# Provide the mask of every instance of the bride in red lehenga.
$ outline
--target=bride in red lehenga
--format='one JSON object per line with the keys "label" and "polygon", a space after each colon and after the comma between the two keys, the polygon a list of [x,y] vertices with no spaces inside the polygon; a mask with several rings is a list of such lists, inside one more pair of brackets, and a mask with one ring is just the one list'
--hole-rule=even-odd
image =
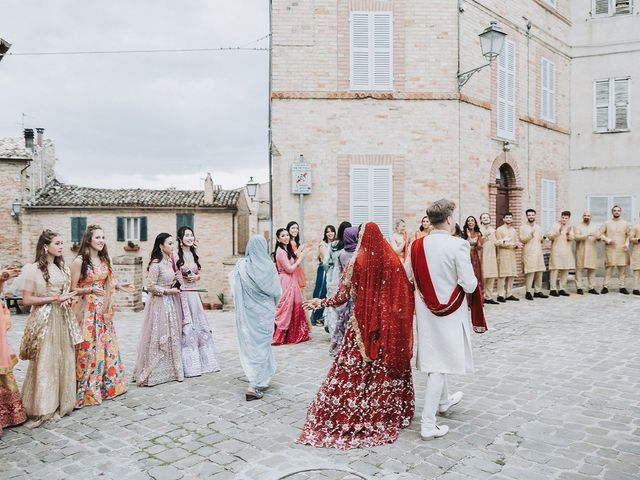
{"label": "bride in red lehenga", "polygon": [[331,447],[342,449],[369,447],[395,441],[401,428],[409,426],[414,413],[414,395],[410,363],[412,356],[414,299],[413,290],[399,259],[383,236],[377,224],[370,222],[363,227],[356,253],[345,271],[336,296],[325,300],[313,299],[306,304],[313,308],[342,305],[350,298],[355,303],[342,345],[316,397],[308,408],[307,418],[297,442],[318,447]]}

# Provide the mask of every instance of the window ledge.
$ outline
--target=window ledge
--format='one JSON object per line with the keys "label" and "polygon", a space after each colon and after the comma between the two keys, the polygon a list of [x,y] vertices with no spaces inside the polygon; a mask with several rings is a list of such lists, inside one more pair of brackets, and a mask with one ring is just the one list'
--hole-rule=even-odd
{"label": "window ledge", "polygon": [[594,134],[608,134],[623,133],[627,133],[631,131],[631,129],[617,129],[617,130],[597,131],[593,131]]}

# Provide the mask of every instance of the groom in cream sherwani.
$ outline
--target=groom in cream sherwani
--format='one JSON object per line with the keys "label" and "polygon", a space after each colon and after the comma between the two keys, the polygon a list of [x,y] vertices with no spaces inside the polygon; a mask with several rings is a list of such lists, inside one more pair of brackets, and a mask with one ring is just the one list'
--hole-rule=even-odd
{"label": "groom in cream sherwani", "polygon": [[443,436],[450,430],[447,425],[436,425],[436,414],[446,412],[463,398],[462,391],[449,394],[446,375],[471,373],[473,369],[471,342],[472,327],[467,300],[468,294],[475,292],[478,284],[470,259],[470,245],[466,240],[453,236],[455,229],[454,211],[456,203],[443,199],[432,204],[426,212],[434,228],[430,235],[413,243],[423,242],[423,245],[413,245],[411,254],[405,265],[408,277],[416,285],[417,353],[417,369],[428,374],[421,424],[421,437],[426,440]]}

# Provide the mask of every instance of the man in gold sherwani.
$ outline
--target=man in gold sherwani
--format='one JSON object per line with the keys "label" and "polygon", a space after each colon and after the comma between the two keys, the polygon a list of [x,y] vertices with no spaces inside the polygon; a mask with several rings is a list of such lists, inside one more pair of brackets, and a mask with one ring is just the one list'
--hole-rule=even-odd
{"label": "man in gold sherwani", "polygon": [[482,236],[482,251],[483,295],[485,304],[499,304],[494,298],[494,289],[496,281],[498,277],[498,266],[495,239],[495,234],[496,230],[491,226],[491,218],[489,214],[485,212],[480,217],[480,229]]}
{"label": "man in gold sherwani", "polygon": [[576,274],[577,294],[584,295],[584,274],[586,269],[588,293],[598,295],[595,285],[595,276],[598,265],[598,259],[597,244],[600,240],[599,227],[591,223],[592,214],[588,210],[583,213],[583,222],[574,228],[574,233],[576,244]]}
{"label": "man in gold sherwani", "polygon": [[640,295],[640,222],[631,227],[630,228],[629,240],[633,250],[632,251],[630,262],[630,267],[633,273],[633,295]]}
{"label": "man in gold sherwani", "polygon": [[495,230],[496,244],[498,255],[498,296],[497,300],[500,302],[511,301],[519,301],[519,299],[512,294],[513,280],[518,274],[516,255],[516,249],[522,247],[522,243],[520,243],[516,229],[512,226],[513,216],[510,212],[503,215],[503,224]]}
{"label": "man in gold sherwani", "polygon": [[620,293],[625,294],[629,293],[626,288],[626,267],[629,263],[629,224],[621,218],[621,207],[615,205],[612,209],[612,218],[603,224],[600,229],[601,240],[606,243],[605,254],[605,276],[603,285],[602,294],[608,293],[609,284],[614,268],[617,268],[618,272]]}
{"label": "man in gold sherwani", "polygon": [[542,249],[542,244],[544,241],[544,237],[539,226],[536,222],[536,211],[533,209],[526,210],[527,223],[519,227],[519,239],[523,246],[523,251],[522,258],[525,277],[526,297],[527,300],[532,300],[536,297],[541,298],[548,298],[548,296],[542,293],[542,278],[543,272],[546,271]]}
{"label": "man in gold sherwani", "polygon": [[[575,269],[575,261],[572,249],[572,243],[574,239],[574,234],[573,227],[569,226],[570,211],[563,211],[559,222],[554,223],[546,236],[552,242],[549,262],[550,276],[550,296],[570,296],[566,291],[569,270]],[[556,288],[558,281],[559,276],[559,289]]]}

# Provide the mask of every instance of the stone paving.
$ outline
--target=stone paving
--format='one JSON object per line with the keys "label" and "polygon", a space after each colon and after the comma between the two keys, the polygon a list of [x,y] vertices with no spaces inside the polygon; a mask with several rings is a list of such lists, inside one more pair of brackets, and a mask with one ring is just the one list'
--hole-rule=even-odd
{"label": "stone paving", "polygon": [[[0,479],[146,479],[165,480],[198,478],[279,480],[342,479],[462,479],[575,480],[597,479],[638,480],[640,476],[640,298],[612,293],[607,295],[513,302],[488,309],[489,333],[474,336],[475,375],[450,378],[450,386],[465,391],[464,400],[442,421],[452,428],[446,437],[426,443],[419,438],[419,422],[426,375],[416,371],[417,417],[394,444],[346,452],[295,445],[307,408],[330,364],[327,335],[319,328],[314,329],[311,343],[274,348],[279,368],[265,399],[248,403],[244,399],[245,382],[237,355],[233,313],[210,312],[222,372],[145,389],[130,384],[128,393],[116,400],[73,412],[70,416],[33,430],[22,427],[6,429],[0,443]],[[142,313],[117,315],[116,324],[128,375],[132,372]],[[10,339],[16,350],[26,317],[15,315]],[[21,384],[27,363],[21,361],[15,372]]]}

